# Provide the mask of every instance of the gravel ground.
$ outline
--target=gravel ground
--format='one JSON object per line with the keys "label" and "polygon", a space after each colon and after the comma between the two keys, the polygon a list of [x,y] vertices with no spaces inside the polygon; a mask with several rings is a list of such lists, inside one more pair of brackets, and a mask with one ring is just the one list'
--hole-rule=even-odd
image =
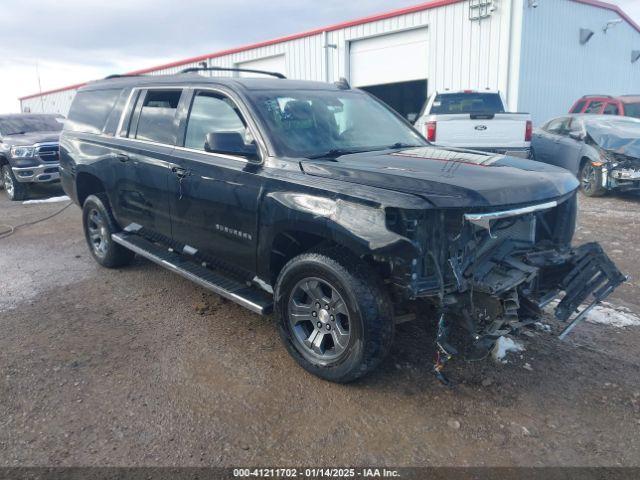
{"label": "gravel ground", "polygon": [[[50,220],[20,229],[0,243],[0,466],[37,465],[193,466],[382,465],[406,466],[485,465],[640,466],[640,327],[617,328],[585,322],[563,343],[554,338],[561,326],[548,319],[552,332],[539,331],[519,339],[527,349],[500,365],[490,359],[470,364],[455,361],[447,371],[459,384],[451,390],[440,385],[430,373],[433,333],[427,318],[400,326],[391,356],[374,374],[350,386],[333,385],[311,376],[299,368],[280,345],[272,319],[257,316],[141,259],[121,271],[101,269],[89,256],[81,231],[80,210],[74,205]],[[581,198],[578,241],[600,241],[631,280],[612,295],[611,304],[640,315],[639,198],[612,196],[601,199]],[[47,216],[63,207],[64,203],[24,205],[10,202],[0,193],[0,224],[15,225]],[[38,196],[60,195],[54,188],[42,188]]]}

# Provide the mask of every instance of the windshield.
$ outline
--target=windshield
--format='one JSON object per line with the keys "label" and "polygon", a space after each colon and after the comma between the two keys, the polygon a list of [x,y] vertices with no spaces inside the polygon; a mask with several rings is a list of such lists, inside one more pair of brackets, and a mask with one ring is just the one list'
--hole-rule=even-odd
{"label": "windshield", "polygon": [[0,134],[5,136],[9,135],[22,134],[36,132],[50,132],[61,131],[63,126],[63,118],[55,115],[23,115],[4,118],[0,118]]}
{"label": "windshield", "polygon": [[640,103],[625,103],[624,106],[624,110],[625,116],[637,118],[640,118]]}
{"label": "windshield", "polygon": [[261,118],[269,131],[271,140],[279,154],[292,157],[330,157],[353,152],[380,150],[395,147],[425,146],[427,143],[419,134],[397,117],[385,106],[368,95],[357,91],[295,91],[258,92],[252,99]]}
{"label": "windshield", "polygon": [[449,94],[438,94],[434,100],[430,114],[460,114],[483,113],[504,113],[504,107],[499,94],[495,93],[453,93]]}

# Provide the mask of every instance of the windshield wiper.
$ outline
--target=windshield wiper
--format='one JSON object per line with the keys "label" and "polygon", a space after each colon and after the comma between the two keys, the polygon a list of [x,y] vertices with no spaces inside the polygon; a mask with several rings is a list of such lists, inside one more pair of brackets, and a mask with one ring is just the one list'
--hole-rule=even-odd
{"label": "windshield wiper", "polygon": [[410,144],[408,143],[397,142],[393,144],[386,147],[386,148],[390,149],[411,148],[415,148],[425,146],[423,145]]}
{"label": "windshield wiper", "polygon": [[20,131],[16,132],[12,132],[7,134],[7,136],[16,135],[22,135],[26,134],[26,131]]}
{"label": "windshield wiper", "polygon": [[326,152],[314,155],[309,156],[306,158],[313,159],[321,159],[325,158],[330,159],[334,159],[344,155],[359,153],[365,152],[369,150],[365,150],[359,149],[360,150],[348,149],[331,149]]}

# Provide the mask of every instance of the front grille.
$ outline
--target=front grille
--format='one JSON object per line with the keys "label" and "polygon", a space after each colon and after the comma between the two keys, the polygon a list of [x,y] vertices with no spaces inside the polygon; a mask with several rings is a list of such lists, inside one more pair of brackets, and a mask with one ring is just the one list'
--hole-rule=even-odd
{"label": "front grille", "polygon": [[36,155],[44,162],[59,162],[59,146],[56,142],[55,144],[51,144],[45,144],[41,145],[36,148]]}

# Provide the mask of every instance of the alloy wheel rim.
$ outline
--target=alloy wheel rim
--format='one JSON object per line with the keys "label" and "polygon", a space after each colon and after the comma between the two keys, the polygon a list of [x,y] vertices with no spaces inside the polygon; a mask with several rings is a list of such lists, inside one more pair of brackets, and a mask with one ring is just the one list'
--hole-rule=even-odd
{"label": "alloy wheel rim", "polygon": [[344,354],[349,343],[351,333],[349,313],[345,302],[337,290],[327,281],[314,277],[308,277],[298,282],[292,290],[288,304],[288,322],[295,341],[306,356],[318,361],[323,362],[334,360]]}
{"label": "alloy wheel rim", "polygon": [[107,249],[109,236],[107,226],[103,216],[98,210],[93,209],[89,212],[87,225],[89,237],[93,250],[98,256],[103,257],[105,256]]}
{"label": "alloy wheel rim", "polygon": [[10,198],[13,198],[14,190],[14,188],[13,181],[9,172],[7,168],[5,166],[4,173],[4,183],[5,189]]}
{"label": "alloy wheel rim", "polygon": [[582,182],[582,186],[584,191],[589,192],[592,190],[593,183],[595,180],[595,170],[592,166],[588,165],[583,169]]}

